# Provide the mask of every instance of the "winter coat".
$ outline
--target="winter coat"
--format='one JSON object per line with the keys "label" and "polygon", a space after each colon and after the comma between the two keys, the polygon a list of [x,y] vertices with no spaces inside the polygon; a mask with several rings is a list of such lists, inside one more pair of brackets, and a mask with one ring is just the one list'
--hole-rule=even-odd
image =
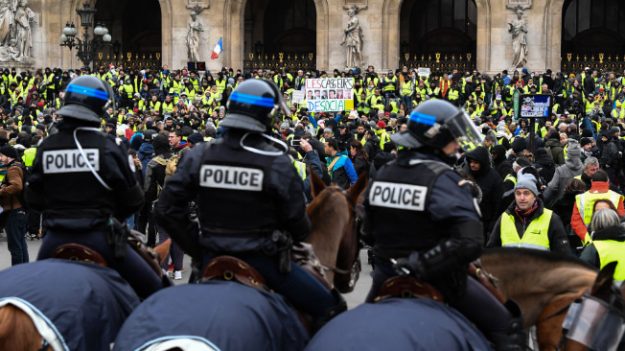
{"label": "winter coat", "polygon": [[557,165],[561,165],[565,163],[563,148],[558,139],[548,139],[545,144],[545,148],[549,151],[551,152],[552,158],[555,164]]}
{"label": "winter coat", "polygon": [[499,215],[498,206],[502,193],[502,179],[496,171],[491,167],[489,154],[487,149],[481,146],[466,154],[467,161],[474,160],[480,164],[480,170],[476,172],[472,172],[467,162],[465,171],[473,177],[480,188],[482,192],[482,199],[480,203],[480,209],[484,226],[485,233],[490,233],[495,222]]}
{"label": "winter coat", "polygon": [[571,179],[581,174],[583,170],[583,166],[580,156],[573,156],[569,153],[569,157],[564,164],[556,168],[553,178],[549,183],[544,193],[545,205],[549,208],[559,199],[561,198],[565,188],[569,181]]}

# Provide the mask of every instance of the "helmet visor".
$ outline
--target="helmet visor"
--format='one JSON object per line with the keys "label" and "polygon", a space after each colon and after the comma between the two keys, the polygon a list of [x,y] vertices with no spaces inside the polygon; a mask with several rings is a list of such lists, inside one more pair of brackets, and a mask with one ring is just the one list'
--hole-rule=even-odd
{"label": "helmet visor", "polygon": [[461,111],[445,123],[445,125],[452,135],[458,142],[465,152],[469,152],[481,145],[483,141],[483,137],[477,128],[473,121],[472,122],[464,110]]}

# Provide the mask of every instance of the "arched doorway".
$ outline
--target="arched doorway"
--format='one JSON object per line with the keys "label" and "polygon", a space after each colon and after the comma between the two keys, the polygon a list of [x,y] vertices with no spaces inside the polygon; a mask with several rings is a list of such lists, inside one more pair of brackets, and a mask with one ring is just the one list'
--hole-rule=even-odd
{"label": "arched doorway", "polygon": [[96,0],[96,7],[95,22],[104,24],[110,30],[113,40],[113,46],[105,49],[96,56],[95,65],[110,63],[138,68],[157,68],[161,66],[162,54],[162,33],[161,8],[158,0],[136,0],[132,1],[118,0]]}
{"label": "arched doorway", "polygon": [[466,70],[475,69],[477,28],[477,19],[478,13],[475,0],[404,0],[400,9],[400,65],[405,65],[413,67],[428,67],[432,69],[448,70],[457,69]]}
{"label": "arched doorway", "polygon": [[317,42],[316,28],[317,24],[317,16],[315,2],[311,0],[248,0],[245,7],[244,16],[244,48],[245,56],[244,63],[245,69],[261,68],[266,69],[278,69],[284,67],[291,69],[300,68],[306,69],[315,67]]}
{"label": "arched doorway", "polygon": [[618,0],[565,0],[563,6],[562,37],[562,68],[566,71],[582,69],[587,66],[605,69],[622,71],[625,67],[625,2]]}

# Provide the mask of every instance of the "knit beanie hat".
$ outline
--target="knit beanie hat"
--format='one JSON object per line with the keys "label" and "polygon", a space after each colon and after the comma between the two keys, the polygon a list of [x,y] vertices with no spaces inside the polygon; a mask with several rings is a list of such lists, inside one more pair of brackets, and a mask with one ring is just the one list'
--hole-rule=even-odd
{"label": "knit beanie hat", "polygon": [[516,186],[515,185],[515,190],[520,189],[527,189],[531,191],[535,196],[538,196],[539,194],[536,183],[536,178],[531,174],[522,174],[518,176],[518,180]]}

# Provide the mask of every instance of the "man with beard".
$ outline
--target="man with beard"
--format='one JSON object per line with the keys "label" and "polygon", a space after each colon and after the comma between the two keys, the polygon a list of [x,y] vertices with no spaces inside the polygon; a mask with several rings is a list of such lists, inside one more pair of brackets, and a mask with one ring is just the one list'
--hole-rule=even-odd
{"label": "man with beard", "polygon": [[481,146],[466,154],[467,161],[466,166],[466,173],[473,178],[481,190],[482,196],[480,203],[480,210],[484,227],[485,239],[492,229],[492,227],[498,216],[498,205],[502,192],[502,180],[499,175],[491,166],[488,150]]}

